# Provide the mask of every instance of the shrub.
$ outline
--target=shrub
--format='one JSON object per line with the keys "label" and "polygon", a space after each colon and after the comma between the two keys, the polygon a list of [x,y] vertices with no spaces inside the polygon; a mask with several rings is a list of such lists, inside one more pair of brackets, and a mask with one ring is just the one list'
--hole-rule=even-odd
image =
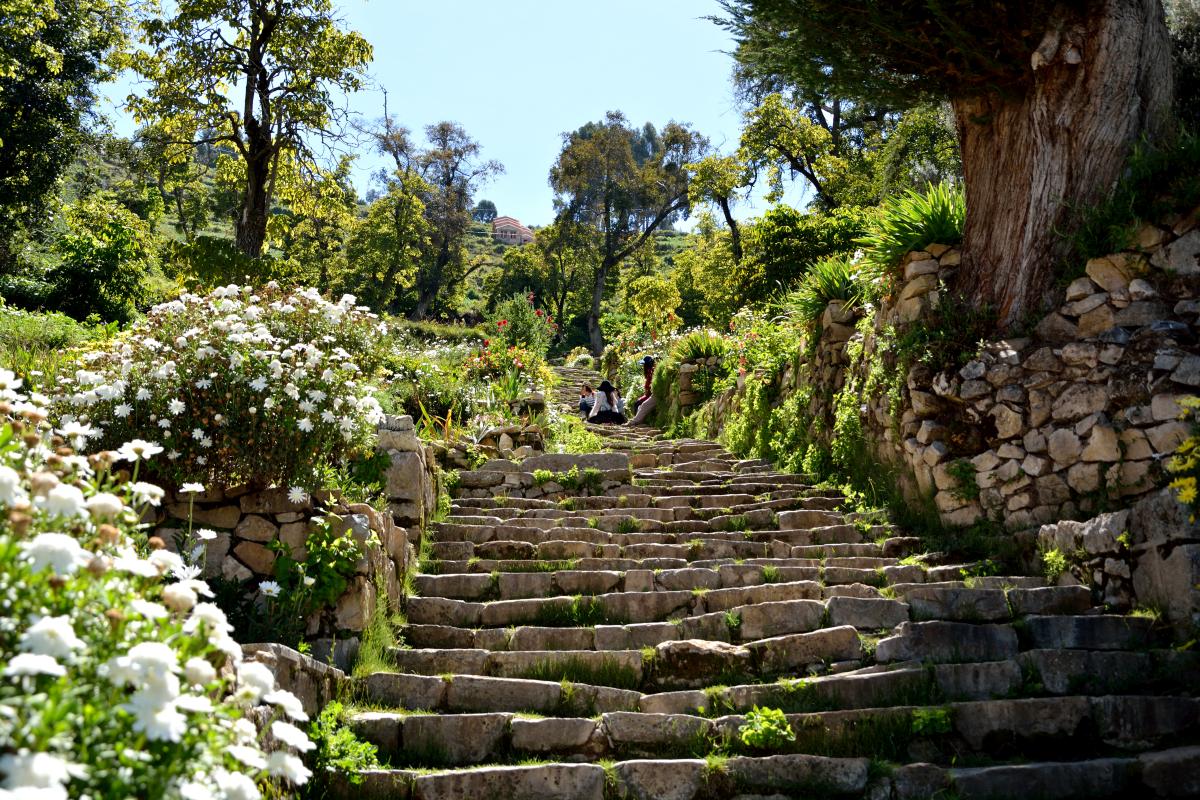
{"label": "shrub", "polygon": [[735,308],[745,303],[765,300],[781,286],[789,286],[802,276],[809,264],[836,255],[853,253],[858,240],[867,230],[873,211],[857,208],[839,208],[829,212],[803,212],[778,204],[762,215],[755,224],[747,227],[744,237],[746,254],[742,261],[725,273],[734,286]]}
{"label": "shrub", "polygon": [[290,292],[268,287],[255,294],[248,288],[230,286],[203,297],[191,295],[151,309],[146,320],[102,349],[82,356],[83,367],[59,389],[54,406],[65,418],[85,426],[92,450],[112,449],[131,438],[160,443],[167,456],[150,465],[156,477],[173,483],[198,482],[222,487],[246,482],[257,485],[314,486],[322,471],[369,444],[382,414],[366,380],[379,366],[386,327],[346,296],[336,304],[324,300],[312,289]]}
{"label": "shrub", "polygon": [[780,304],[785,312],[795,316],[801,323],[810,326],[816,326],[830,301],[840,301],[845,309],[852,310],[864,301],[862,286],[856,268],[844,257],[832,257],[818,262],[812,265],[794,290],[783,296]]}
{"label": "shrub", "polygon": [[97,193],[66,209],[64,216],[68,232],[56,242],[55,248],[63,260],[47,275],[54,288],[52,301],[57,308],[79,320],[94,312],[107,320],[127,320],[132,316],[136,305],[144,299],[146,274],[157,261],[149,228],[137,215],[107,196]]}
{"label": "shrub", "polygon": [[[265,720],[274,740],[306,750],[312,747],[304,732],[280,717],[306,720],[298,698],[275,689],[273,674],[262,664],[241,663],[241,651],[220,608],[202,599],[212,594],[196,568],[168,550],[149,547],[138,523],[162,491],[146,483],[121,481],[107,459],[55,455],[37,424],[46,414],[6,388],[3,399],[23,412],[0,428],[0,580],[0,615],[6,622],[0,629],[0,763],[5,797],[259,797],[256,784],[272,779],[303,783],[309,774],[299,758],[282,750],[269,753],[245,711],[262,700],[277,707]],[[126,448],[135,470],[153,450]],[[203,542],[187,554],[187,561],[203,562]]]}
{"label": "shrub", "polygon": [[351,785],[358,785],[362,783],[361,771],[380,767],[376,745],[358,739],[351,729],[344,725],[346,711],[342,703],[334,701],[328,704],[310,725],[309,734],[315,746],[313,784],[306,792],[306,797],[321,798],[328,796],[334,774],[344,774]]}
{"label": "shrub", "polygon": [[909,190],[885,204],[883,211],[874,224],[857,243],[865,247],[865,258],[882,272],[889,272],[906,253],[937,243],[951,245],[961,242],[965,217],[965,195],[961,186],[948,183],[929,185],[924,193]]}
{"label": "shrub", "polygon": [[681,363],[712,357],[722,357],[729,352],[729,343],[718,333],[710,329],[702,329],[689,332],[676,342],[673,349],[673,356]]}
{"label": "shrub", "polygon": [[743,745],[756,750],[780,749],[795,741],[795,734],[782,710],[770,708],[761,708],[755,706],[746,714],[745,721],[738,729],[738,736]]}
{"label": "shrub", "polygon": [[490,325],[489,334],[492,340],[501,342],[510,347],[518,347],[529,351],[539,358],[544,358],[557,329],[552,317],[542,309],[536,308],[533,294],[526,295],[515,294],[509,299],[499,304]]}
{"label": "shrub", "polygon": [[1200,169],[1200,136],[1185,131],[1168,143],[1152,146],[1143,142],[1136,145],[1127,162],[1124,174],[1108,196],[1098,202],[1076,209],[1077,224],[1071,226],[1070,243],[1075,261],[1063,275],[1067,278],[1080,276],[1087,260],[1117,252],[1130,247],[1141,222],[1162,222],[1175,212],[1188,212],[1200,202],[1200,184],[1194,177]]}

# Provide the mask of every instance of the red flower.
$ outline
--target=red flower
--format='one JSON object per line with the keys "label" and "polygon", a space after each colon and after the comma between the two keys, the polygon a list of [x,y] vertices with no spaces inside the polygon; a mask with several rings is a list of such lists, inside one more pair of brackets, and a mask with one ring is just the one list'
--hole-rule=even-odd
{"label": "red flower", "polygon": [[536,313],[537,316],[542,317],[544,313],[541,309],[537,309],[535,313]]}
{"label": "red flower", "polygon": [[498,327],[502,327],[506,325],[508,322],[505,318],[505,320],[501,320],[497,323]]}

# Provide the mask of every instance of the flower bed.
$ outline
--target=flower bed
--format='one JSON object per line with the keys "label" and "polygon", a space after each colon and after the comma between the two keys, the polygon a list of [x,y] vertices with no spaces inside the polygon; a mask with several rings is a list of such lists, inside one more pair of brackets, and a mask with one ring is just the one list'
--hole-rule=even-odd
{"label": "flower bed", "polygon": [[[39,798],[92,797],[258,798],[261,784],[275,783],[275,794],[306,781],[310,774],[299,755],[313,747],[305,733],[293,724],[307,719],[301,703],[292,693],[276,690],[273,674],[261,664],[245,662],[223,611],[211,602],[211,591],[190,561],[203,558],[203,543],[192,542],[181,557],[139,531],[139,519],[163,497],[158,487],[120,475],[125,468],[137,475],[153,449],[136,443],[88,459],[51,444],[46,410],[18,393],[20,381],[0,371],[0,413],[6,421],[0,429],[0,607],[0,737],[0,796]],[[273,709],[253,716],[270,732],[271,751],[248,713],[262,701]],[[59,428],[57,434],[78,438],[74,428]]]}
{"label": "flower bed", "polygon": [[223,488],[239,484],[317,487],[323,470],[369,444],[382,414],[367,382],[383,360],[387,327],[348,296],[333,304],[311,289],[288,292],[271,285],[258,290],[231,285],[204,296],[185,294],[179,300],[157,306],[128,335],[82,357],[85,366],[59,388],[53,409],[69,426],[76,443],[92,451],[110,449],[135,438],[158,443],[165,455],[149,467],[157,479],[176,485],[192,481]]}

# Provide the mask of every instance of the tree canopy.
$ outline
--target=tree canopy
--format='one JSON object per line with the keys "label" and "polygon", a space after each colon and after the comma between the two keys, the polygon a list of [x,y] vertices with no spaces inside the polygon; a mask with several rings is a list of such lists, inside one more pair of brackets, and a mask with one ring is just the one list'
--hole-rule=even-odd
{"label": "tree canopy", "polygon": [[129,65],[149,84],[147,90],[130,95],[127,104],[139,122],[158,126],[165,146],[187,148],[217,144],[227,144],[237,155],[241,178],[240,210],[235,222],[238,247],[249,256],[259,256],[267,239],[267,217],[278,183],[281,164],[290,159],[300,171],[315,169],[321,147],[328,146],[341,134],[339,94],[361,89],[373,47],[357,32],[344,30],[334,14],[331,0],[232,0],[218,4],[208,0],[177,0],[168,14],[162,7],[141,22],[143,48],[134,52]]}

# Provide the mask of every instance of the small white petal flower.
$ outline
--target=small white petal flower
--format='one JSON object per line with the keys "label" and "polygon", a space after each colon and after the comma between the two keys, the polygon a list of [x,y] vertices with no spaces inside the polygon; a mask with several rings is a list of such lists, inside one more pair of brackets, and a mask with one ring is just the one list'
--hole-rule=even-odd
{"label": "small white petal flower", "polygon": [[268,771],[271,775],[284,778],[294,784],[301,785],[305,783],[312,774],[304,765],[302,760],[296,756],[283,751],[274,751],[268,757]]}
{"label": "small white petal flower", "polygon": [[196,482],[185,482],[179,490],[180,493],[202,493],[206,490],[203,484]]}
{"label": "small white petal flower", "polygon": [[69,616],[56,616],[54,617],[43,617],[23,632],[20,639],[19,648],[24,652],[64,659],[71,658],[73,651],[86,649],[86,643],[76,635]]}
{"label": "small white petal flower", "polygon": [[262,581],[259,585],[259,590],[265,597],[275,597],[280,594],[281,588],[277,582],[273,581]]}
{"label": "small white petal flower", "polygon": [[141,459],[148,459],[162,452],[163,448],[156,443],[147,441],[140,439],[136,439],[125,443],[117,450],[118,454],[121,459],[135,462]]}
{"label": "small white petal flower", "polygon": [[186,404],[178,399],[172,399],[168,405],[169,412],[173,415],[177,415],[183,412],[186,408]]}
{"label": "small white petal flower", "polygon": [[184,664],[184,676],[188,684],[196,686],[206,686],[216,680],[216,669],[207,661],[198,657],[192,657]]}
{"label": "small white petal flower", "polygon": [[308,496],[304,489],[300,487],[290,487],[288,494],[288,500],[293,504],[302,504],[307,500]]}
{"label": "small white petal flower", "polygon": [[39,675],[47,675],[57,677],[62,677],[66,675],[66,670],[53,656],[33,653],[19,653],[11,658],[3,671],[4,677],[15,677]]}
{"label": "small white petal flower", "polygon": [[291,692],[286,690],[276,690],[264,696],[264,702],[275,705],[291,719],[299,721],[306,721],[308,717],[299,698]]}
{"label": "small white petal flower", "polygon": [[129,416],[132,411],[132,406],[126,403],[121,403],[113,408],[113,414],[118,418],[124,419]]}
{"label": "small white petal flower", "polygon": [[306,752],[314,749],[316,745],[310,741],[307,735],[300,729],[288,722],[277,720],[271,724],[271,733],[274,738],[285,745],[296,749],[302,752]]}
{"label": "small white petal flower", "polygon": [[158,506],[165,495],[165,491],[159,486],[145,482],[140,481],[131,485],[134,502],[140,504],[148,504],[154,506]]}
{"label": "small white petal flower", "polygon": [[121,513],[125,508],[124,502],[118,497],[110,493],[102,492],[94,495],[87,499],[86,506],[94,519],[103,520],[112,519]]}
{"label": "small white petal flower", "polygon": [[71,575],[91,560],[92,554],[83,549],[73,537],[60,533],[41,533],[30,542],[21,542],[20,547],[24,556],[31,564],[31,569],[36,573],[48,567],[58,575]]}

